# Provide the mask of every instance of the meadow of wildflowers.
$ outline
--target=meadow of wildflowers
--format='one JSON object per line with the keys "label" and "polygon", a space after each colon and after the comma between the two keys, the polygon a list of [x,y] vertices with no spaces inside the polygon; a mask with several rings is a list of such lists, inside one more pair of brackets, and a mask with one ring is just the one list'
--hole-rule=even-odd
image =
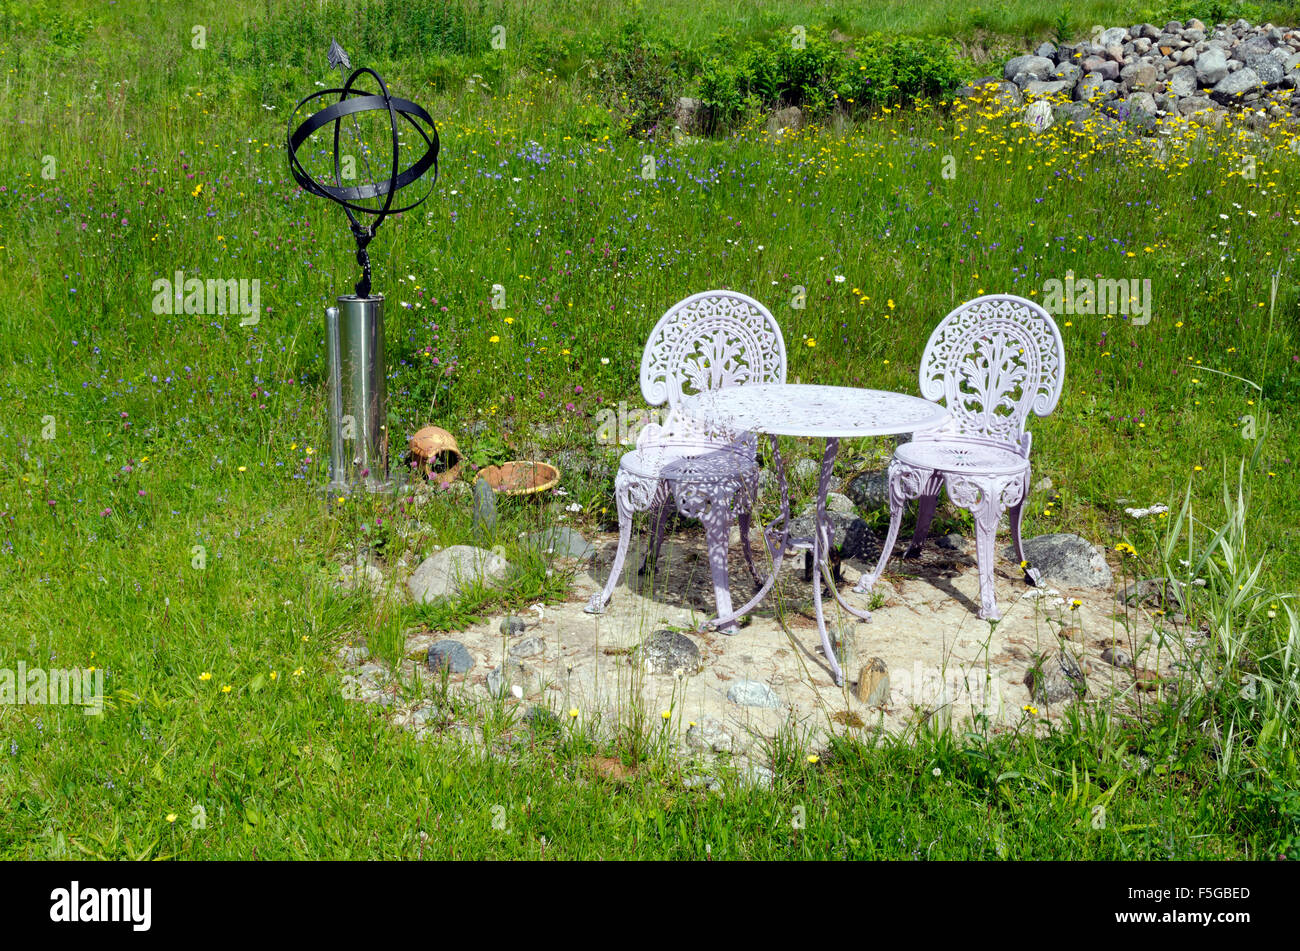
{"label": "meadow of wildflowers", "polygon": [[[1103,744],[1114,762],[1091,764],[1094,778],[1138,755],[1174,755],[1179,765],[1132,787],[1126,833],[1095,837],[1063,801],[1009,791],[942,738],[791,763],[805,789],[835,799],[848,777],[874,776],[880,798],[792,844],[769,830],[773,793],[751,790],[724,810],[676,792],[639,791],[609,803],[554,781],[602,741],[565,725],[521,763],[463,769],[471,754],[451,747],[436,754],[340,698],[332,657],[345,636],[398,644],[404,623],[452,630],[459,618],[564,593],[540,564],[500,601],[468,602],[437,616],[379,602],[359,608],[329,588],[347,546],[399,546],[412,529],[443,545],[468,539],[470,515],[455,499],[437,499],[421,518],[397,501],[324,502],[323,308],[354,282],[351,238],[337,212],[293,187],[283,146],[293,102],[329,79],[323,48],[292,45],[291,21],[316,5],[283,5],[260,52],[241,18],[263,18],[271,5],[235,3],[212,15],[178,2],[155,16],[142,4],[65,4],[55,19],[15,22],[0,40],[0,290],[0,603],[6,604],[0,658],[104,668],[110,710],[98,719],[0,706],[0,856],[191,856],[620,855],[642,845],[661,855],[791,856],[876,855],[950,827],[946,856],[1251,856],[1300,848],[1294,751],[1221,776],[1206,738],[1085,722],[1050,752],[1046,789]],[[791,345],[789,378],[911,392],[928,330],[959,301],[1000,290],[1040,300],[1065,277],[1150,282],[1150,320],[1082,311],[1059,315],[1069,371],[1058,410],[1034,426],[1035,476],[1050,476],[1056,495],[1032,500],[1025,533],[1072,531],[1157,566],[1163,519],[1135,523],[1124,507],[1182,501],[1217,511],[1247,457],[1250,543],[1265,565],[1250,591],[1260,604],[1290,601],[1300,570],[1300,425],[1300,141],[1294,128],[1178,127],[1159,137],[1120,136],[1086,122],[1034,132],[1016,110],[945,98],[851,114],[775,137],[756,113],[733,136],[637,138],[579,65],[494,64],[488,39],[467,51],[348,50],[434,114],[441,136],[440,178],[428,203],[387,223],[372,249],[376,288],[388,297],[391,425],[403,438],[429,422],[455,432],[464,450],[518,446],[572,459],[609,453],[595,439],[603,409],[640,402],[636,372],[648,329],[672,302],[700,288],[733,287],[768,303]],[[956,30],[965,45],[1019,50],[1049,29],[1032,4],[1014,4],[978,24],[938,2],[860,11],[833,24],[795,0],[712,20],[715,4],[682,13],[683,47],[731,30],[782,32],[790,22],[865,29]],[[257,314],[156,313],[154,283],[179,271],[196,278],[260,281]],[[566,497],[505,513],[511,529],[554,517],[577,501],[579,527],[602,531],[614,523],[610,470],[580,465],[567,474]],[[450,815],[526,793],[538,803],[534,837],[508,840]],[[595,23],[595,6],[554,2],[509,8],[507,53],[553,22]],[[931,811],[865,845],[933,765],[964,781],[931,791]],[[1078,15],[1128,23],[1144,11],[1098,1]],[[998,845],[981,831],[990,802],[1002,811]],[[648,18],[669,42],[676,0]],[[95,840],[87,831],[105,814],[116,816],[115,835]],[[1021,748],[988,754],[1011,769]]]}

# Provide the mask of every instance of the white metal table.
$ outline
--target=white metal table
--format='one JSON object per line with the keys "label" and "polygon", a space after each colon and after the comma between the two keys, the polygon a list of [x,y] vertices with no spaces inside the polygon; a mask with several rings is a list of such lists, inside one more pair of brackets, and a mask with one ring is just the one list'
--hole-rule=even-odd
{"label": "white metal table", "polygon": [[[728,625],[755,608],[773,586],[788,545],[811,547],[814,561],[813,589],[816,619],[824,651],[838,686],[844,679],[828,634],[823,609],[821,585],[823,577],[842,608],[863,620],[870,620],[869,612],[859,610],[844,602],[830,574],[828,555],[833,535],[826,513],[826,502],[840,439],[890,435],[929,429],[944,423],[950,414],[943,406],[915,396],[877,390],[809,384],[755,384],[721,388],[685,398],[681,408],[692,416],[735,430],[769,434],[781,499],[781,513],[763,530],[772,560],[772,572],[752,599],[734,612],[709,622],[714,626]],[[778,436],[824,438],[825,445],[817,492],[814,538],[791,538],[788,484],[778,446]]]}

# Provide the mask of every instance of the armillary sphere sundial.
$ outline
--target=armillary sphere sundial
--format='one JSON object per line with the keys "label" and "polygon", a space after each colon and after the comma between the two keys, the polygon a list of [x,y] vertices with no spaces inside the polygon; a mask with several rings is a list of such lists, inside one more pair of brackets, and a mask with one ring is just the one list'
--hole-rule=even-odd
{"label": "armillary sphere sundial", "polygon": [[[349,72],[341,87],[323,89],[299,101],[290,119],[286,142],[291,176],[304,191],[340,204],[346,214],[356,245],[356,259],[363,272],[352,294],[337,297],[338,306],[326,309],[326,339],[330,368],[330,493],[344,493],[361,484],[373,492],[392,487],[388,477],[388,444],[382,295],[372,294],[369,246],[386,217],[413,209],[427,199],[437,178],[439,145],[437,129],[429,113],[415,102],[392,95],[380,75],[362,66]],[[332,175],[311,175],[298,153],[313,134],[333,124]],[[373,148],[361,132],[357,117],[366,112],[387,113],[387,141],[383,148]],[[416,131],[423,144],[422,155],[402,169],[403,144],[398,117]],[[398,191],[424,178],[429,186],[414,202],[396,205]],[[331,42],[328,63],[343,75],[352,65],[339,43]],[[357,180],[356,156],[344,152],[341,141],[345,126],[353,146],[360,154],[367,177]],[[293,126],[304,106],[333,97],[333,101]],[[376,176],[369,167],[372,154],[389,160],[386,176]],[[357,86],[364,75],[373,78],[378,93]]]}

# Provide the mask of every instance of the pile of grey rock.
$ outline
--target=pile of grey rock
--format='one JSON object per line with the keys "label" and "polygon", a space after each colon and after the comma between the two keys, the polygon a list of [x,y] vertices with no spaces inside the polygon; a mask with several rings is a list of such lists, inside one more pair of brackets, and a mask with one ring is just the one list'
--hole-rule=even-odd
{"label": "pile of grey rock", "polygon": [[1013,107],[1027,100],[1052,102],[1055,108],[1030,123],[1042,128],[1055,119],[1082,120],[1095,114],[1103,121],[1129,124],[1148,131],[1168,130],[1186,121],[1219,128],[1229,111],[1240,112],[1247,125],[1259,129],[1280,122],[1293,127],[1300,125],[1300,29],[1287,29],[1268,24],[1253,26],[1244,19],[1210,28],[1194,18],[1185,24],[1174,20],[1161,27],[1149,23],[1102,30],[1086,42],[1058,47],[1046,42],[1032,54],[1015,57],[1005,64],[1002,77],[986,77],[958,91],[959,98],[989,97]]}

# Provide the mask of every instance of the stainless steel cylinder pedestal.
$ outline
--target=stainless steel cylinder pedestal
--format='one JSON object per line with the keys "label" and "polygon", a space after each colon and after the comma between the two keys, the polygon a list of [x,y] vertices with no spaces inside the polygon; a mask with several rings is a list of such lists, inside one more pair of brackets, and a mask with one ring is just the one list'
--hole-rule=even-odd
{"label": "stainless steel cylinder pedestal", "polygon": [[386,371],[382,295],[363,298],[348,295],[337,298],[338,306],[326,309],[326,342],[330,373],[329,392],[330,479],[327,491],[346,494],[360,487],[370,492],[390,491],[395,485],[389,477],[389,434],[387,426]]}

